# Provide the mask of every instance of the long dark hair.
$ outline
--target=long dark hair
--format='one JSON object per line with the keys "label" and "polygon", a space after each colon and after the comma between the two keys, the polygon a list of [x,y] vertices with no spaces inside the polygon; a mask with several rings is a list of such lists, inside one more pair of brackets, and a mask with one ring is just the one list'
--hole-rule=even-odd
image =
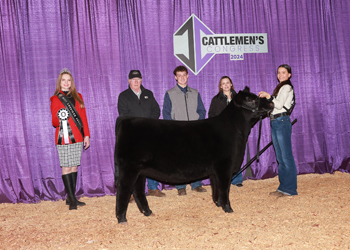
{"label": "long dark hair", "polygon": [[226,76],[222,76],[224,77],[220,77],[222,78],[220,79],[218,87],[219,87],[219,93],[224,90],[221,88],[221,82],[222,80],[227,78],[230,82],[231,84],[231,90],[235,91],[234,87],[233,86],[232,79],[231,81],[230,77]]}
{"label": "long dark hair", "polygon": [[[281,82],[277,85],[273,92],[272,96],[276,96],[275,97],[278,95],[280,88],[287,84],[289,84],[292,88],[293,90],[293,86],[290,80],[290,78],[293,76],[291,75],[288,79],[288,80]],[[288,73],[292,74],[291,68],[290,66],[286,64],[284,64],[280,65],[277,69],[277,72],[279,68],[284,68],[286,69]]]}

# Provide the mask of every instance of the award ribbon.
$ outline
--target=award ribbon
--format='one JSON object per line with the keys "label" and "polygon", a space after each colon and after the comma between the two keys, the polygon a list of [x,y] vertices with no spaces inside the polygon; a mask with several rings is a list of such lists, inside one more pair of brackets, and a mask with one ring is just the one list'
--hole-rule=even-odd
{"label": "award ribbon", "polygon": [[67,110],[62,108],[57,112],[57,116],[60,121],[60,124],[58,138],[58,144],[62,144],[62,140],[64,137],[64,142],[65,144],[69,144],[69,138],[70,138],[72,143],[74,143],[76,142],[70,126],[68,120],[69,116],[70,116],[68,111]]}
{"label": "award ribbon", "polygon": [[60,93],[57,95],[66,108],[71,117],[81,133],[83,138],[84,138],[83,124],[79,114],[76,110],[74,106],[70,103],[66,97],[66,96],[61,93]]}

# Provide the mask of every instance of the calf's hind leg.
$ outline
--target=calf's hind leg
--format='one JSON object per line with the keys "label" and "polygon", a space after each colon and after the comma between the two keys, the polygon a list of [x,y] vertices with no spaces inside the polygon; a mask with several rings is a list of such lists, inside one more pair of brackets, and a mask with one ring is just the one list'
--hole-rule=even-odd
{"label": "calf's hind leg", "polygon": [[146,177],[143,175],[139,175],[139,176],[137,179],[135,184],[134,195],[135,200],[140,211],[142,213],[146,216],[150,216],[152,213],[152,212],[149,207],[148,204],[145,193],[145,185]]}

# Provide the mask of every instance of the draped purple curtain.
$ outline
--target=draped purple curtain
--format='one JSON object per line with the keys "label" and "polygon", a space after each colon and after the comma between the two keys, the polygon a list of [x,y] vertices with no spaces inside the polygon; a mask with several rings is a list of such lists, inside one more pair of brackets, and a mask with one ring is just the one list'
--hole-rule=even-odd
{"label": "draped purple curtain", "polygon": [[[118,116],[117,103],[119,93],[127,88],[127,74],[132,69],[139,69],[143,76],[143,85],[154,92],[156,98],[162,108],[165,91],[176,84],[172,71],[181,63],[173,54],[173,34],[193,13],[216,34],[255,33],[268,33],[268,53],[246,54],[244,61],[230,61],[227,54],[216,55],[197,76],[189,72],[189,86],[198,89],[208,111],[211,99],[217,93],[219,78],[224,75],[230,76],[237,91],[248,85],[254,94],[261,90],[271,93],[277,84],[276,73],[277,66],[284,63],[291,65],[293,75],[291,80],[295,88],[297,104],[291,118],[299,120],[293,127],[293,150],[299,174],[312,173],[331,173],[335,171],[350,172],[350,89],[349,78],[350,50],[349,44],[350,3],[346,0],[292,0],[288,1],[248,0],[163,1],[149,0],[102,1],[78,0],[0,0],[0,73],[1,77],[0,108],[0,202],[32,202],[61,199],[65,194],[57,152],[54,143],[54,129],[51,123],[50,103],[49,98],[53,95],[59,71],[65,67],[71,69],[78,91],[84,96],[91,135],[91,148],[83,152],[81,165],[78,169],[78,194],[90,197],[115,194],[114,179],[114,124]],[[271,147],[252,165],[253,179],[271,178],[277,174],[277,165],[273,148]],[[265,119],[262,125],[261,147],[269,143],[271,139],[269,121]],[[252,130],[249,141],[251,156],[256,154],[258,131],[257,125]]]}

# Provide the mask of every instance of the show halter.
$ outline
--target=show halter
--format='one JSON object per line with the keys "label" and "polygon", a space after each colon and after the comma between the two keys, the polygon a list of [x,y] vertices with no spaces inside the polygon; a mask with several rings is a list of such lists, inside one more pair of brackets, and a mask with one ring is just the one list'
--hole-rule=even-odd
{"label": "show halter", "polygon": [[[259,133],[257,147],[257,162],[259,162],[259,150],[261,134],[262,120],[262,115],[260,115],[259,120]],[[242,108],[246,109],[254,113],[255,112],[257,112],[259,108],[260,103],[260,99],[262,98],[257,98],[257,106],[256,104],[255,108],[247,107],[249,106],[242,105]],[[269,112],[271,111],[267,111],[267,115],[269,115]]]}

